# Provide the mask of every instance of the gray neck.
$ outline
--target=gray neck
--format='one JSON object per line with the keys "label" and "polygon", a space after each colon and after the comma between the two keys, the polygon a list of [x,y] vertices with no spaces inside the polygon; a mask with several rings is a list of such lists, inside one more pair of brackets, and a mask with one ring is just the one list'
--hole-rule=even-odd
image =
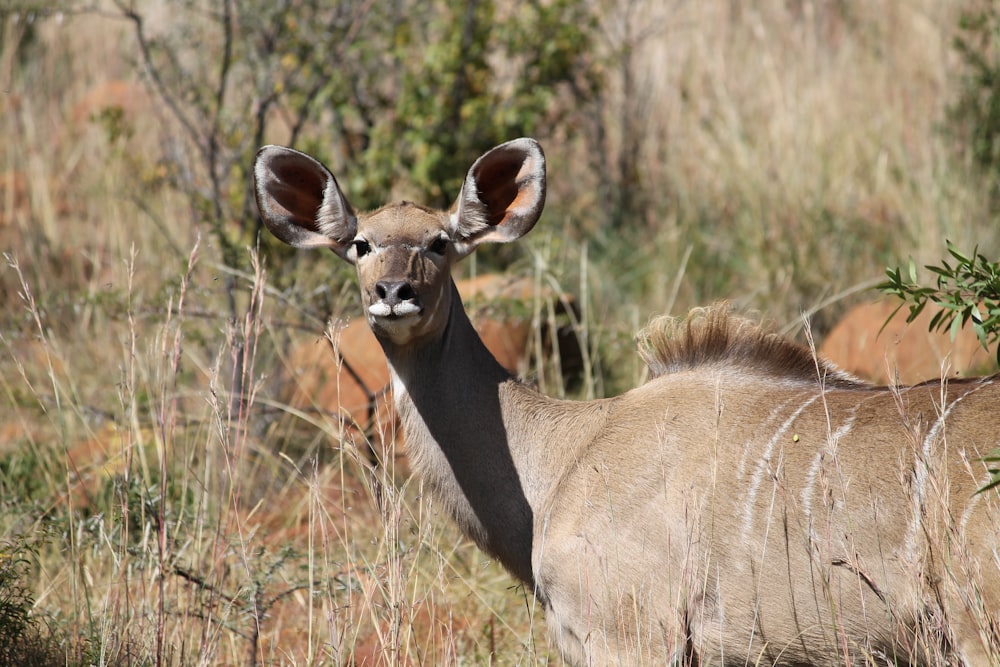
{"label": "gray neck", "polygon": [[[451,511],[459,526],[485,551],[495,556],[513,574],[533,586],[531,559],[534,512],[524,488],[527,461],[520,460],[511,441],[526,442],[520,433],[512,434],[512,413],[502,403],[506,394],[517,381],[493,358],[472,326],[453,283],[450,301],[450,317],[443,336],[416,349],[395,347],[391,342],[382,341],[393,375],[393,388],[413,469]],[[517,431],[526,427],[518,421]]]}

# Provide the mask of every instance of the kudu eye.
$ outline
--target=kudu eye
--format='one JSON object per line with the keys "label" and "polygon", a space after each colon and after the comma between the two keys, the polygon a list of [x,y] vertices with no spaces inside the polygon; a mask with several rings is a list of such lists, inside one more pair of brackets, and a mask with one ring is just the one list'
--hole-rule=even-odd
{"label": "kudu eye", "polygon": [[358,239],[354,241],[355,254],[358,258],[362,257],[366,255],[371,251],[370,243],[362,239]]}
{"label": "kudu eye", "polygon": [[429,247],[430,252],[440,255],[444,255],[447,251],[449,240],[447,237],[441,236],[434,240]]}

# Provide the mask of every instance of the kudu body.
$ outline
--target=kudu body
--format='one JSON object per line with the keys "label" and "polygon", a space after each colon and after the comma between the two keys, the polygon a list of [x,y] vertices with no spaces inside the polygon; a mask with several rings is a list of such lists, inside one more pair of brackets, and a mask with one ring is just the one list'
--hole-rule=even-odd
{"label": "kudu body", "polygon": [[261,149],[254,167],[257,200],[264,222],[277,237],[297,247],[327,247],[357,267],[367,319],[385,351],[413,470],[448,508],[464,532],[531,588],[544,606],[551,636],[570,664],[830,665],[963,663],[978,665],[996,660],[1000,581],[997,496],[974,493],[990,476],[981,456],[1000,444],[1000,383],[992,378],[892,389],[864,385],[814,357],[808,350],[716,308],[650,325],[641,345],[653,379],[618,397],[580,403],[547,398],[514,378],[495,361],[472,329],[450,277],[451,266],[481,243],[515,240],[533,227],[545,200],[544,156],[535,141],[521,138],[492,149],[472,165],[456,204],[446,213],[403,202],[362,214],[351,208],[328,169],[304,154],[273,146]]}

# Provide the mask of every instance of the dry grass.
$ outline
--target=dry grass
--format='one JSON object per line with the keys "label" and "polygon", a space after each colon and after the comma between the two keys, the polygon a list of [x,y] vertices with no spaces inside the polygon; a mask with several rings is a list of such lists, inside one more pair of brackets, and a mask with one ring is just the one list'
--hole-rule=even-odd
{"label": "dry grass", "polygon": [[[998,248],[997,226],[989,222],[984,189],[965,171],[940,130],[945,106],[955,97],[957,61],[950,44],[961,2],[890,2],[886,3],[770,2],[750,6],[719,1],[659,3],[635,1],[621,7],[635,7],[629,31],[623,18],[610,21],[610,44],[637,42],[633,56],[638,65],[631,99],[609,103],[609,113],[635,116],[641,167],[633,186],[652,202],[648,220],[629,220],[629,227],[641,229],[614,267],[622,279],[608,282],[608,290],[626,289],[643,316],[667,308],[675,270],[687,271],[679,295],[682,307],[720,298],[734,299],[787,321],[862,282],[881,277],[885,265],[914,257],[920,265],[943,256],[945,237],[961,244]],[[582,212],[601,208],[603,202],[578,191],[577,180],[558,178],[586,156],[554,154],[556,201],[580,202]],[[589,224],[579,238],[602,238],[601,217],[575,213],[574,225]],[[843,304],[813,318],[819,332],[827,331]],[[634,245],[649,244],[634,260]]]}
{"label": "dry grass", "polygon": [[[0,272],[0,537],[18,540],[38,535],[34,610],[67,632],[72,664],[342,664],[367,656],[391,664],[544,664],[555,662],[529,594],[455,532],[415,482],[391,469],[373,469],[335,422],[285,412],[271,400],[289,320],[306,307],[269,291],[265,270],[237,277],[238,321],[231,321],[220,257],[197,214],[163,184],[156,156],[171,141],[155,107],[135,81],[124,26],[100,15],[41,20],[21,62],[13,52],[25,26],[6,21],[0,48],[0,127],[8,139],[0,151],[0,247],[9,259]],[[930,2],[767,3],[754,9],[714,0],[671,4],[635,2],[630,31],[651,28],[635,45],[637,92],[625,100],[612,73],[606,115],[635,114],[642,137],[637,188],[650,200],[649,216],[618,240],[604,229],[595,177],[577,144],[546,143],[551,165],[550,211],[532,245],[538,275],[578,289],[592,361],[582,393],[605,393],[640,377],[630,335],[649,315],[725,296],[784,321],[857,283],[881,275],[883,264],[910,255],[927,262],[941,255],[944,239],[996,249],[996,224],[987,229],[984,196],[936,130],[955,81],[949,33],[961,4]],[[118,81],[130,82],[117,126],[96,120]],[[607,21],[608,48],[629,34],[618,9]],[[351,286],[331,288],[334,301],[349,309]],[[610,122],[609,149],[622,142],[620,127]]]}

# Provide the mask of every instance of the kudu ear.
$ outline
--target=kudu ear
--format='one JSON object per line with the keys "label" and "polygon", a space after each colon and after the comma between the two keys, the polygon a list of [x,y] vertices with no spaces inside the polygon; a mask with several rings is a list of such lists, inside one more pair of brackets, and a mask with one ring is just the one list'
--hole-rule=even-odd
{"label": "kudu ear", "polygon": [[542,212],[546,194],[545,158],[541,146],[532,138],[519,138],[497,146],[478,158],[469,171],[451,215],[453,237],[460,252],[467,254],[482,242],[512,242],[531,230]]}
{"label": "kudu ear", "polygon": [[357,220],[355,212],[342,193],[332,173],[319,161],[299,151],[279,146],[265,146],[258,151],[253,168],[255,197],[263,222],[276,237],[290,245],[301,248],[328,247],[347,260],[346,252],[357,233]]}

